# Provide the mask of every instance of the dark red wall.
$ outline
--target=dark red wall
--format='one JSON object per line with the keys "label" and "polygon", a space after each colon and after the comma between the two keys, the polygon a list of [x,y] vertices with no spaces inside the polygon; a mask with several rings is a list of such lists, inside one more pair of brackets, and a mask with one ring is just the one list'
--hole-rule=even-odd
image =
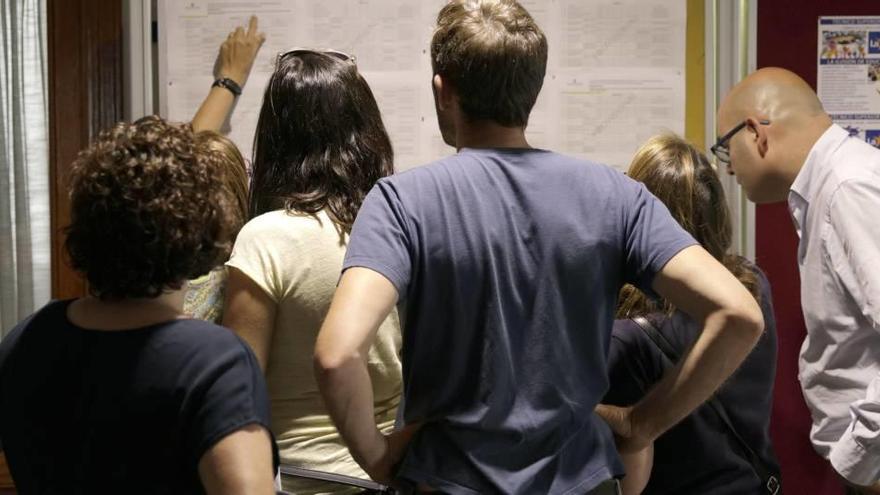
{"label": "dark red wall", "polygon": [[[787,494],[840,495],[843,490],[834,473],[824,460],[813,451],[808,436],[811,421],[797,381],[799,349],[806,333],[800,306],[799,279],[796,254],[798,240],[785,203],[758,206],[756,217],[756,255],[758,264],[766,273],[772,285],[779,339],[779,355],[774,408],[771,432],[782,467],[785,490]],[[828,15],[880,15],[880,2],[873,0],[759,0],[757,28],[757,67],[778,66],[794,71],[815,88],[817,65],[817,17]]]}

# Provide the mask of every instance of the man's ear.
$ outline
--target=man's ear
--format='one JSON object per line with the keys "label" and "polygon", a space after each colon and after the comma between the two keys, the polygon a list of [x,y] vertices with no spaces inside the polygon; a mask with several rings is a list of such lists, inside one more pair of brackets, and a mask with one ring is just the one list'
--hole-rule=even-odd
{"label": "man's ear", "polygon": [[434,74],[432,81],[432,85],[437,99],[437,105],[439,109],[445,111],[451,108],[454,98],[454,93],[445,79],[439,74]]}
{"label": "man's ear", "polygon": [[753,117],[748,117],[746,120],[748,132],[752,133],[751,140],[755,143],[758,152],[761,157],[765,157],[769,149],[769,138],[766,125],[761,125],[761,120]]}

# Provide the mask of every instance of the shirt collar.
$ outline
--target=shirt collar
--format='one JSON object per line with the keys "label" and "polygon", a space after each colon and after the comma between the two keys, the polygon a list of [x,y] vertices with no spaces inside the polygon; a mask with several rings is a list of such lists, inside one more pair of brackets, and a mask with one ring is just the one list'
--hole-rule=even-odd
{"label": "shirt collar", "polygon": [[812,147],[804,163],[789,190],[800,197],[804,202],[808,203],[814,195],[821,182],[821,173],[830,156],[849,136],[849,132],[837,124],[832,124],[820,137]]}

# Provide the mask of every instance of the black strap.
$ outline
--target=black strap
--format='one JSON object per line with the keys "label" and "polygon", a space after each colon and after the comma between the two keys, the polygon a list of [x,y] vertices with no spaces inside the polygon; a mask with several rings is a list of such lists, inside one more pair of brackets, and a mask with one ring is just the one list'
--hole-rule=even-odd
{"label": "black strap", "polygon": [[242,89],[240,85],[232,79],[223,77],[217,79],[213,82],[212,87],[222,87],[228,90],[236,97],[240,96],[242,93]]}
{"label": "black strap", "polygon": [[314,470],[282,464],[280,467],[281,474],[295,477],[311,479],[352,486],[381,493],[393,493],[393,491],[387,487],[374,481],[340,474]]}
{"label": "black strap", "polygon": [[[744,450],[754,471],[763,482],[767,493],[774,495],[781,493],[781,482],[778,476],[768,469],[746,441],[740,435],[733,425],[723,405],[717,396],[713,396],[705,403],[714,410],[731,434]],[[632,321],[636,323],[659,349],[666,359],[673,365],[679,361],[680,357],[669,342],[648,319],[642,316],[632,317]]]}

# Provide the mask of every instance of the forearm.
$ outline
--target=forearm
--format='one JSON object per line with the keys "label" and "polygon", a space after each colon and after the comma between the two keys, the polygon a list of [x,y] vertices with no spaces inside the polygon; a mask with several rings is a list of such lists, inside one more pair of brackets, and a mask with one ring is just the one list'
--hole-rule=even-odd
{"label": "forearm", "polygon": [[208,95],[201,105],[193,118],[192,123],[193,130],[197,132],[205,130],[219,132],[223,124],[231,113],[235,98],[232,92],[225,88],[221,87],[212,87]]}
{"label": "forearm", "polygon": [[676,366],[667,371],[662,380],[638,403],[633,407],[632,420],[637,435],[646,439],[653,440],[687,416],[697,407],[708,399],[739,366],[754,346],[760,333],[761,326],[756,322],[725,311],[716,311],[706,318],[703,332],[691,349]]}
{"label": "forearm", "polygon": [[319,359],[315,361],[315,370],[319,387],[330,415],[356,462],[368,472],[384,455],[385,442],[383,436],[377,427],[373,412],[373,395],[372,386],[366,363],[360,354],[352,355],[338,364],[328,365]]}

